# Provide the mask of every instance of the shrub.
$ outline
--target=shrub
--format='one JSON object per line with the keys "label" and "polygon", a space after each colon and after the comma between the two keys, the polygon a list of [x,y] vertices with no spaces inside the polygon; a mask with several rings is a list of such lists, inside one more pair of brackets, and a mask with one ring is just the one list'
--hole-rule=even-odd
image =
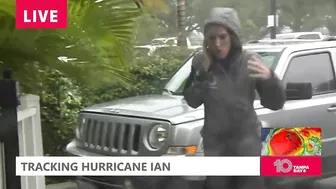
{"label": "shrub", "polygon": [[40,89],[38,93],[40,97],[41,114],[42,128],[43,139],[44,153],[54,155],[63,155],[63,149],[73,136],[77,118],[77,114],[83,107],[82,101],[79,95],[79,88],[75,85],[67,78],[59,72],[54,70],[46,70],[48,71],[41,72],[40,75],[44,82],[41,82]]}
{"label": "shrub", "polygon": [[86,105],[89,105],[98,103],[105,102],[128,97],[149,94],[155,94],[162,93],[163,88],[165,83],[165,78],[170,78],[174,72],[184,63],[185,59],[189,57],[194,51],[186,49],[175,47],[170,47],[168,48],[161,48],[155,51],[153,55],[149,56],[144,54],[135,58],[130,70],[133,77],[133,82],[129,83],[119,83],[108,85],[98,88],[86,88],[85,93]]}

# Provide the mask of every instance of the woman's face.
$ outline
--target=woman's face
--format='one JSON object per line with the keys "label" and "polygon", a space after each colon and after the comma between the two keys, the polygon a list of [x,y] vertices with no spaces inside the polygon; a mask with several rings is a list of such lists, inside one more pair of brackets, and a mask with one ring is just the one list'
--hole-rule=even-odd
{"label": "woman's face", "polygon": [[205,44],[209,53],[210,53],[214,56],[219,59],[225,58],[228,54],[230,50],[231,46],[231,37],[228,31],[225,27],[217,25],[211,25],[213,26],[209,26],[205,38]]}

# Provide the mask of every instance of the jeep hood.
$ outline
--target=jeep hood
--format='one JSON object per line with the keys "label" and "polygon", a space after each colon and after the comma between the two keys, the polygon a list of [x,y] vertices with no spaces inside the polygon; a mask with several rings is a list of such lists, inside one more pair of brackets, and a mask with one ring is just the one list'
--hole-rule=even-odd
{"label": "jeep hood", "polygon": [[[154,119],[165,120],[169,121],[173,124],[178,124],[191,121],[202,119],[204,118],[203,105],[196,109],[189,107],[183,98],[183,96],[165,95],[148,95],[144,96],[131,97],[113,101],[95,105],[86,108],[82,110],[83,113],[86,112],[106,114],[125,116],[137,117],[141,118]],[[256,100],[255,104],[255,108],[263,107]]]}

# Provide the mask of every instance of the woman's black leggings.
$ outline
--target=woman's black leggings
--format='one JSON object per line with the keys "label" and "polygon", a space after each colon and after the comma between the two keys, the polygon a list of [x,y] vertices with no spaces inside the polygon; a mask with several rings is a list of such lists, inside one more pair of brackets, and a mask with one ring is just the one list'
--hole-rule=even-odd
{"label": "woman's black leggings", "polygon": [[[260,137],[252,134],[243,138],[239,137],[235,138],[230,136],[231,140],[225,137],[215,137],[211,136],[209,137],[203,136],[203,144],[205,156],[260,156],[261,152],[261,142]],[[205,185],[205,189],[266,189],[265,187],[264,178],[260,176],[208,176]]]}

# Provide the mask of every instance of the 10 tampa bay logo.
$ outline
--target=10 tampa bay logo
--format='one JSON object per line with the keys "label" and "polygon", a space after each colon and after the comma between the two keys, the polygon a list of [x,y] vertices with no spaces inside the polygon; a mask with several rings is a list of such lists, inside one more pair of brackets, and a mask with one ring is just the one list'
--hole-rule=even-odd
{"label": "10 tampa bay logo", "polygon": [[277,159],[274,163],[275,168],[276,166],[276,172],[279,173],[287,173],[291,172],[296,173],[305,173],[308,169],[309,171],[309,165],[294,165],[291,163],[293,162],[288,159]]}

